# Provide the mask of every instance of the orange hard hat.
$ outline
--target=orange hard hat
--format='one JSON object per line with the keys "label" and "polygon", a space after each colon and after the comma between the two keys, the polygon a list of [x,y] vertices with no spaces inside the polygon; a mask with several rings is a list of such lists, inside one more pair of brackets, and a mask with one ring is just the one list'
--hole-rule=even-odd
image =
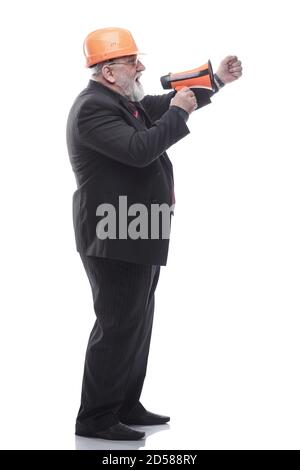
{"label": "orange hard hat", "polygon": [[137,46],[131,34],[128,30],[121,28],[115,28],[111,27],[109,28],[104,28],[93,31],[85,39],[83,47],[86,60],[86,67],[89,67],[97,63],[118,57],[130,55],[139,54]]}

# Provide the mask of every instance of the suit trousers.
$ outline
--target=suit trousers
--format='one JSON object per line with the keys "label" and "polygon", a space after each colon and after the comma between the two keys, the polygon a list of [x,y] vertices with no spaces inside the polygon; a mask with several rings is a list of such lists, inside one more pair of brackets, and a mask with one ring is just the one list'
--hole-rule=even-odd
{"label": "suit trousers", "polygon": [[80,253],[81,258],[92,289],[93,301],[96,320],[90,335],[87,347],[82,385],[81,402],[76,422],[76,428],[81,430],[90,431],[102,430],[120,421],[132,412],[144,409],[139,401],[146,373],[153,321],[154,307],[154,295],[160,272],[160,266],[130,263],[123,261],[90,256]]}

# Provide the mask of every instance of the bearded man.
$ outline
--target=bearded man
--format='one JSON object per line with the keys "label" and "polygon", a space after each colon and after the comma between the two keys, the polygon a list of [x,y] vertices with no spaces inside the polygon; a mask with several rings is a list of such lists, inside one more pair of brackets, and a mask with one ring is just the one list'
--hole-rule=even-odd
{"label": "bearded man", "polygon": [[[145,433],[131,428],[130,425],[150,426],[167,423],[170,418],[147,410],[140,401],[147,365],[152,330],[154,307],[154,296],[160,273],[160,267],[166,265],[169,245],[169,233],[151,219],[153,206],[161,208],[173,208],[175,202],[172,164],[165,150],[189,134],[187,121],[191,113],[211,102],[210,98],[219,88],[241,76],[241,63],[236,56],[226,56],[214,77],[213,89],[187,88],[156,96],[145,95],[140,80],[145,68],[139,56],[139,51],[130,32],[121,28],[106,28],[91,32],[84,41],[86,66],[91,68],[92,76],[87,86],[76,99],[70,111],[67,126],[67,143],[70,160],[78,186],[73,197],[73,216],[76,245],[91,286],[96,320],[90,335],[86,353],[80,407],[76,422],[76,435],[116,440],[137,440],[145,437]],[[169,223],[173,212],[161,210],[161,218]],[[134,219],[141,207],[145,208],[146,216]],[[120,203],[120,197],[126,200],[126,207]]]}

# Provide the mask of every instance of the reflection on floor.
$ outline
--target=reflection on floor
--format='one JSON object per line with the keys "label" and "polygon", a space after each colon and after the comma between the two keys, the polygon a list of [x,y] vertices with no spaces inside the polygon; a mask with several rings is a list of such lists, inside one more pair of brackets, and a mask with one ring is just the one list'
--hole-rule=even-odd
{"label": "reflection on floor", "polygon": [[151,435],[161,431],[165,431],[170,429],[170,424],[163,424],[165,425],[151,426],[129,426],[133,429],[140,430],[145,432],[145,438],[137,441],[117,441],[94,438],[90,438],[78,436],[75,436],[75,446],[76,450],[135,450],[142,449],[145,445],[145,440]]}

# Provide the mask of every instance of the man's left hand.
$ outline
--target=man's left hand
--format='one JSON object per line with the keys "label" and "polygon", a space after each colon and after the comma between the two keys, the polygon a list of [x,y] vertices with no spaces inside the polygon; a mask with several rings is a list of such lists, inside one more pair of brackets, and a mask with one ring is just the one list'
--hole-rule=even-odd
{"label": "man's left hand", "polygon": [[235,56],[230,55],[230,56],[225,57],[221,62],[218,69],[217,69],[216,73],[222,81],[226,84],[234,81],[241,77],[242,73],[242,69],[241,62],[238,58],[239,57]]}

